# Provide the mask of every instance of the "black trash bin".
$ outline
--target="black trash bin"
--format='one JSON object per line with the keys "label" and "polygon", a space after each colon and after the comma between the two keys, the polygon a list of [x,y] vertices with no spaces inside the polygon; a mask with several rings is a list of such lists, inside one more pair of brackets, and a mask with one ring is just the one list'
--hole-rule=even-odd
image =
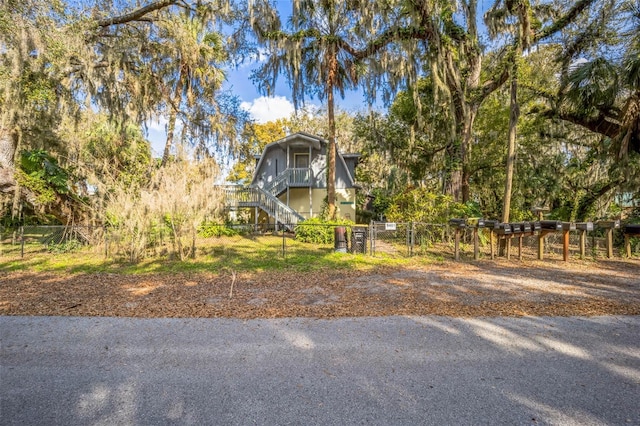
{"label": "black trash bin", "polygon": [[343,226],[338,226],[334,228],[334,246],[336,252],[340,252],[347,253],[347,247],[346,228]]}
{"label": "black trash bin", "polygon": [[351,253],[360,253],[365,254],[367,250],[367,226],[355,226],[352,228],[351,239]]}

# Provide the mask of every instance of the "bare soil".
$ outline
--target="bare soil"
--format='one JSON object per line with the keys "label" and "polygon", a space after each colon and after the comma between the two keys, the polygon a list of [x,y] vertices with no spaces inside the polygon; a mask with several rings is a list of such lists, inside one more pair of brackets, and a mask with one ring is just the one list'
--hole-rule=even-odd
{"label": "bare soil", "polygon": [[125,317],[216,317],[249,318],[304,317],[330,318],[335,317],[403,315],[484,316],[561,316],[640,315],[640,261],[556,262],[485,260],[467,263],[445,262],[421,267],[383,268],[367,271],[290,272],[282,271],[247,273],[195,274],[149,274],[141,275],[2,272],[0,276],[0,315],[114,316]]}

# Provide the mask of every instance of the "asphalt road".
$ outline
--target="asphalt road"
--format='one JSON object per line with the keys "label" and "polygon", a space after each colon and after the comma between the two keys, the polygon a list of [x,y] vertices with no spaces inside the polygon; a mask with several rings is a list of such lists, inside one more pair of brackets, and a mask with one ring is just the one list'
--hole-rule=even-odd
{"label": "asphalt road", "polygon": [[78,318],[70,317],[0,317],[0,424],[5,425],[43,425],[282,424],[319,425],[378,424],[437,425],[640,424],[640,317],[552,318],[486,318],[398,317],[325,320],[303,319],[267,320]]}

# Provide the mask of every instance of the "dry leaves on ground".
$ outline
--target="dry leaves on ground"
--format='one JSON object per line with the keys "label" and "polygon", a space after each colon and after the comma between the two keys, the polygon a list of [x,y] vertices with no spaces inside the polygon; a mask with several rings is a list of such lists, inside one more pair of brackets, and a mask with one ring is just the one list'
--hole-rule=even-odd
{"label": "dry leaves on ground", "polygon": [[382,268],[372,271],[289,272],[285,271],[246,273],[196,274],[161,274],[127,275],[101,273],[66,275],[62,274],[13,272],[0,274],[0,315],[122,316],[127,317],[221,317],[245,318],[381,316],[398,315],[488,316],[509,316],[640,315],[640,263],[636,261],[609,261],[574,263],[483,261],[475,263],[446,262],[429,266],[406,268]]}

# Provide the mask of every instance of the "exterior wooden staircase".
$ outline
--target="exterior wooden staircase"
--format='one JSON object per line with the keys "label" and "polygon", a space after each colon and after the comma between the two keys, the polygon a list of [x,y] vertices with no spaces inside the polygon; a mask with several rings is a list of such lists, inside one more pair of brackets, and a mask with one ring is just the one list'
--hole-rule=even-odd
{"label": "exterior wooden staircase", "polygon": [[225,199],[225,204],[229,209],[234,210],[242,208],[258,207],[271,217],[278,223],[286,227],[291,227],[304,220],[304,217],[278,199],[278,198],[265,190],[257,187],[226,186],[223,188]]}
{"label": "exterior wooden staircase", "polygon": [[232,185],[222,186],[224,193],[226,207],[232,210],[243,208],[258,207],[271,217],[278,223],[287,227],[295,226],[299,222],[303,221],[304,217],[299,214],[276,197],[284,192],[287,188],[294,187],[302,187],[309,186],[312,179],[312,170],[309,168],[289,168],[280,173],[274,180],[264,187]]}

